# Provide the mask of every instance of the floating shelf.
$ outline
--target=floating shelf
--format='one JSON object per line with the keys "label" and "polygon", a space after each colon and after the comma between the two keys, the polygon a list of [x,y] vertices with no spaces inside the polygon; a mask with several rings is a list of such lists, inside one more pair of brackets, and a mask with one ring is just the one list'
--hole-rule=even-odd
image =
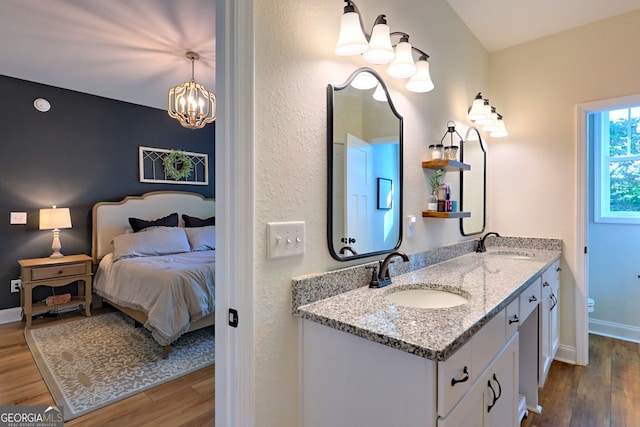
{"label": "floating shelf", "polygon": [[470,212],[449,212],[427,211],[423,211],[422,213],[422,217],[445,218],[462,218],[469,217],[471,216]]}
{"label": "floating shelf", "polygon": [[422,168],[437,169],[441,169],[447,171],[453,171],[457,170],[468,171],[471,169],[471,165],[467,164],[453,160],[437,159],[436,160],[424,161],[422,163]]}

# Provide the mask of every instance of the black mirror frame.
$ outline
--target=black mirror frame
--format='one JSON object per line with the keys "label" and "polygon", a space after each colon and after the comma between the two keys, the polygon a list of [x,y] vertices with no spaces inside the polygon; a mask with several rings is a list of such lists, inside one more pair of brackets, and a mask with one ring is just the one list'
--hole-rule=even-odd
{"label": "black mirror frame", "polygon": [[[402,243],[403,231],[403,131],[403,118],[397,111],[389,95],[386,85],[378,73],[372,69],[367,67],[363,67],[354,71],[350,76],[345,83],[339,86],[327,85],[327,200],[327,239],[329,251],[332,257],[339,261],[348,261],[390,253],[398,249]],[[399,201],[399,234],[398,241],[395,247],[391,249],[358,254],[349,256],[342,256],[336,252],[333,246],[333,146],[333,131],[334,125],[333,116],[334,90],[342,90],[348,87],[355,78],[360,72],[368,72],[376,77],[386,94],[388,103],[392,112],[399,120]]]}
{"label": "black mirror frame", "polygon": [[[478,232],[466,233],[464,229],[464,218],[460,218],[460,232],[462,236],[470,236],[483,233],[486,227],[486,172],[487,156],[484,141],[483,141],[480,133],[476,127],[469,127],[465,136],[465,140],[461,143],[460,152],[460,161],[464,163],[464,147],[467,142],[476,142],[474,141],[469,141],[468,136],[471,131],[475,131],[478,138],[478,142],[483,153],[483,189],[482,224],[482,228]],[[460,171],[460,210],[464,212],[464,172]]]}

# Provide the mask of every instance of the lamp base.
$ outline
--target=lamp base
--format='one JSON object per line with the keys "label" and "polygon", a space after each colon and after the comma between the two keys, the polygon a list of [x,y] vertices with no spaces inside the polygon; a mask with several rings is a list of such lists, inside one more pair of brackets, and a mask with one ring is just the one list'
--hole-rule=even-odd
{"label": "lamp base", "polygon": [[60,252],[58,251],[55,251],[48,257],[53,258],[60,258],[65,256]]}

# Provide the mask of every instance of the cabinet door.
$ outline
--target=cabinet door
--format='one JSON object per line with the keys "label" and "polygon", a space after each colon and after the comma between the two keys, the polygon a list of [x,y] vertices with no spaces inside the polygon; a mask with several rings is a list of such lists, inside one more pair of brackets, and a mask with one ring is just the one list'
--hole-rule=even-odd
{"label": "cabinet door", "polygon": [[464,426],[483,427],[484,425],[485,397],[485,389],[482,387],[473,387],[471,391],[462,399],[446,418],[439,418],[437,423],[438,427],[460,427]]}
{"label": "cabinet door", "polygon": [[483,381],[486,386],[484,397],[484,427],[514,427],[518,425],[517,405],[518,375],[518,354],[519,342],[517,334],[505,348],[501,355],[490,368],[484,376]]}

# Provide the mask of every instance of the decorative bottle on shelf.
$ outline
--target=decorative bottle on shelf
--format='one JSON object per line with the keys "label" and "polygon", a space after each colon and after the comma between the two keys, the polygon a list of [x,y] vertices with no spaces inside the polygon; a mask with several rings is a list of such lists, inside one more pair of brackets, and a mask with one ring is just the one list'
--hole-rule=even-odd
{"label": "decorative bottle on shelf", "polygon": [[435,189],[433,190],[430,196],[427,206],[427,211],[437,211],[438,206],[438,202]]}

